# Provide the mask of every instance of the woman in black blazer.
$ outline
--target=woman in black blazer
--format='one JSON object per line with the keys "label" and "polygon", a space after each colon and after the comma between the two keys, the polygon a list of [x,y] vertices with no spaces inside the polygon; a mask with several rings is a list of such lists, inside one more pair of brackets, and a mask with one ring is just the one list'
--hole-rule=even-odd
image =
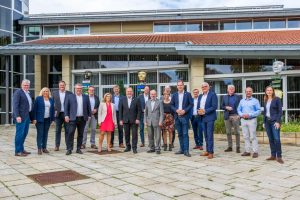
{"label": "woman in black blazer", "polygon": [[35,124],[37,131],[37,139],[38,155],[42,155],[42,151],[44,153],[50,153],[47,149],[47,145],[48,133],[50,125],[53,123],[54,119],[54,101],[51,97],[51,94],[49,88],[45,87],[40,92],[39,96],[35,99],[33,115],[34,120],[33,123]]}
{"label": "woman in black blazer", "polygon": [[267,86],[265,90],[264,103],[265,103],[264,108],[264,126],[266,130],[269,140],[271,151],[271,157],[267,158],[267,160],[276,160],[283,165],[282,154],[280,138],[280,131],[282,112],[282,104],[280,98],[276,97],[275,94],[274,88],[271,87],[271,86]]}

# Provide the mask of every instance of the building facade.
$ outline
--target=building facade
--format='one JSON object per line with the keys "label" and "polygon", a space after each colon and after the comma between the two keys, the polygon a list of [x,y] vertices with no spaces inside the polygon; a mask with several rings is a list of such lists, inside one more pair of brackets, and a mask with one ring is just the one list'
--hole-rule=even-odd
{"label": "building facade", "polygon": [[[273,76],[272,65],[274,61],[282,61],[286,64],[281,74],[281,88],[284,94],[282,99],[286,122],[300,118],[300,8],[288,9],[278,5],[267,6],[195,9],[184,9],[87,13],[68,13],[29,15],[18,21],[23,31],[24,43],[13,44],[0,48],[0,54],[7,57],[12,55],[24,57],[23,63],[24,69],[22,75],[32,81],[32,91],[36,96],[42,87],[46,86],[52,89],[57,89],[59,79],[66,81],[68,89],[72,90],[75,83],[82,82],[86,71],[92,71],[91,84],[97,88],[97,94],[101,96],[105,93],[111,91],[113,85],[121,82],[126,86],[136,87],[138,83],[137,71],[143,70],[147,72],[147,84],[161,94],[165,85],[170,85],[175,91],[177,79],[183,79],[188,91],[199,87],[203,81],[209,82],[213,89],[218,95],[220,103],[228,84],[234,84],[238,93],[242,94],[247,85],[253,87],[255,96],[262,102],[265,87],[270,85]],[[11,63],[7,62],[5,67],[10,67]]]}

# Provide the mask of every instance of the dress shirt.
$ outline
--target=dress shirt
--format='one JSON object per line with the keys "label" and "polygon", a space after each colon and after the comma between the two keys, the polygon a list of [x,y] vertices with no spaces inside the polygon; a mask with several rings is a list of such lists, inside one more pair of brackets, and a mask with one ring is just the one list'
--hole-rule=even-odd
{"label": "dress shirt", "polygon": [[200,102],[200,109],[205,109],[205,106],[207,98],[208,92],[205,94],[203,94]]}
{"label": "dress shirt", "polygon": [[118,111],[118,109],[120,97],[119,95],[117,96],[118,95],[114,95],[114,102],[115,110]]}
{"label": "dress shirt", "polygon": [[49,100],[45,100],[44,98],[45,109],[44,118],[49,118],[50,116],[50,107],[51,105]]}
{"label": "dress shirt", "polygon": [[197,107],[198,101],[198,97],[196,98],[194,98],[194,102],[193,111],[193,115],[197,115]]}
{"label": "dress shirt", "polygon": [[65,91],[63,92],[59,91],[59,95],[61,104],[61,111],[59,112],[64,112],[64,104],[65,96],[66,92]]}
{"label": "dress shirt", "polygon": [[95,107],[95,99],[94,94],[93,96],[89,96],[89,98],[91,106],[91,110],[93,113],[93,111]]}
{"label": "dress shirt", "polygon": [[29,91],[27,91],[23,90],[28,100],[29,106],[29,112],[31,112],[32,108],[32,100],[29,94]]}
{"label": "dress shirt", "polygon": [[77,105],[77,115],[75,116],[79,117],[82,117],[83,115],[83,96],[81,95],[76,95]]}
{"label": "dress shirt", "polygon": [[132,101],[132,97],[130,98],[127,97],[128,105],[128,107],[129,109]]}
{"label": "dress shirt", "polygon": [[269,101],[268,99],[266,106],[266,116],[270,118],[270,110],[271,102],[273,101]]}
{"label": "dress shirt", "polygon": [[144,94],[144,95],[145,105],[149,99],[149,96]]}
{"label": "dress shirt", "polygon": [[249,117],[252,118],[256,117],[260,114],[261,110],[260,104],[258,100],[256,98],[252,97],[248,98],[244,98],[240,101],[237,111],[238,109],[238,113],[241,118],[243,114],[249,114]]}
{"label": "dress shirt", "polygon": [[180,93],[178,91],[179,103],[178,107],[179,105],[178,109],[181,110],[183,109],[183,105],[182,107],[183,103],[184,92]]}
{"label": "dress shirt", "polygon": [[155,103],[155,102],[156,101],[151,99],[151,110],[153,111]]}

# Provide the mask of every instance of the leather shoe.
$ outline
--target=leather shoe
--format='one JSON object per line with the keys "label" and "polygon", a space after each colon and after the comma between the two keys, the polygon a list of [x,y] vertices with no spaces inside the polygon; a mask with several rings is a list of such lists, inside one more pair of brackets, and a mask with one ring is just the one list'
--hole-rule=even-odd
{"label": "leather shoe", "polygon": [[161,151],[156,151],[156,154],[161,154]]}
{"label": "leather shoe", "polygon": [[245,152],[242,154],[240,155],[242,156],[251,156],[251,153]]}
{"label": "leather shoe", "polygon": [[26,152],[28,151],[24,150],[23,153],[28,155],[32,153],[30,152]]}
{"label": "leather shoe", "polygon": [[155,150],[148,150],[147,153],[151,153],[155,152]]}
{"label": "leather shoe", "polygon": [[209,154],[207,157],[208,159],[212,159],[213,158],[213,154]]}
{"label": "leather shoe", "polygon": [[78,150],[77,148],[76,153],[80,154],[83,154],[83,152],[79,149]]}
{"label": "leather shoe", "polygon": [[278,163],[283,164],[284,164],[284,162],[281,157],[277,157],[277,159],[276,159]]}
{"label": "leather shoe", "polygon": [[94,144],[92,144],[91,147],[93,149],[97,149],[97,146]]}
{"label": "leather shoe", "polygon": [[109,148],[113,148],[113,144],[109,144]]}
{"label": "leather shoe", "polygon": [[185,154],[181,151],[179,151],[175,152],[176,155],[183,154]]}
{"label": "leather shoe", "polygon": [[232,152],[232,150],[233,152],[232,147],[228,147],[228,148],[223,151],[226,152]]}
{"label": "leather shoe", "polygon": [[72,153],[71,149],[70,151],[69,149],[66,153],[66,155],[71,155]]}
{"label": "leather shoe", "polygon": [[198,150],[199,148],[199,150],[203,150],[203,146],[199,146]]}
{"label": "leather shoe", "polygon": [[195,147],[192,148],[194,149],[199,149],[199,146],[195,146]]}
{"label": "leather shoe", "polygon": [[133,153],[136,154],[137,154],[137,150],[135,149],[133,149]]}
{"label": "leather shoe", "polygon": [[240,153],[240,147],[237,147],[236,149],[236,153]]}
{"label": "leather shoe", "polygon": [[119,148],[125,148],[124,144],[122,142],[119,146]]}
{"label": "leather shoe", "polygon": [[86,148],[85,144],[82,144],[80,148],[81,149],[85,149]]}
{"label": "leather shoe", "polygon": [[258,153],[253,153],[252,158],[257,158],[258,157]]}
{"label": "leather shoe", "polygon": [[59,147],[55,147],[54,151],[59,151]]}
{"label": "leather shoe", "polygon": [[184,156],[189,157],[191,157],[191,154],[189,152],[185,152],[184,155]]}
{"label": "leather shoe", "polygon": [[50,152],[46,149],[43,149],[42,152],[44,153],[48,153]]}
{"label": "leather shoe", "polygon": [[38,155],[42,155],[42,150],[40,149],[38,149]]}
{"label": "leather shoe", "polygon": [[210,154],[208,152],[204,152],[199,156],[208,156]]}
{"label": "leather shoe", "polygon": [[276,157],[272,156],[266,159],[268,161],[276,160]]}
{"label": "leather shoe", "polygon": [[15,153],[15,156],[24,157],[28,156],[26,155],[28,154],[20,153]]}
{"label": "leather shoe", "polygon": [[140,147],[145,147],[145,145],[143,144],[141,144]]}
{"label": "leather shoe", "polygon": [[128,152],[132,150],[130,148],[126,148],[124,151],[124,152]]}

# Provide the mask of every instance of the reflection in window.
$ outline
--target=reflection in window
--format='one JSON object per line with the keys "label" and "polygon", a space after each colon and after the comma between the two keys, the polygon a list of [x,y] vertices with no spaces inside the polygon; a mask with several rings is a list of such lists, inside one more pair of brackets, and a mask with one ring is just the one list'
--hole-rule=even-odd
{"label": "reflection in window", "polygon": [[161,66],[174,65],[185,64],[184,61],[184,60],[183,56],[179,55],[159,55],[159,65]]}
{"label": "reflection in window", "polygon": [[49,71],[52,72],[62,72],[62,56],[58,55],[54,55],[56,56],[50,56],[50,66]]}
{"label": "reflection in window", "polygon": [[157,56],[158,55],[130,55],[129,60],[130,58],[129,66],[132,67],[151,66],[156,66],[158,65]]}
{"label": "reflection in window", "polygon": [[286,19],[271,19],[270,22],[270,27],[271,29],[286,28]]}
{"label": "reflection in window", "polygon": [[44,26],[44,35],[58,35],[58,26]]}
{"label": "reflection in window", "polygon": [[12,23],[12,19],[11,10],[6,8],[4,8],[0,6],[0,29],[3,29],[8,31],[12,31],[11,29]]}
{"label": "reflection in window", "polygon": [[252,21],[250,20],[242,20],[240,21],[236,21],[236,30],[239,30],[252,29]]}
{"label": "reflection in window", "polygon": [[10,8],[11,8],[12,4],[11,6],[12,1],[10,0],[1,0],[0,5]]}
{"label": "reflection in window", "polygon": [[218,30],[219,28],[219,22],[217,21],[204,21],[203,24],[203,31],[211,31]]}
{"label": "reflection in window", "polygon": [[288,28],[300,28],[300,19],[298,18],[294,19],[288,19]]}
{"label": "reflection in window", "polygon": [[220,24],[220,30],[235,30],[235,21],[233,20],[229,20],[227,21],[221,21]]}
{"label": "reflection in window", "polygon": [[114,85],[121,81],[123,81],[123,84],[127,84],[127,74],[102,74],[101,77],[101,84],[104,85]]}
{"label": "reflection in window", "polygon": [[300,108],[300,93],[288,93],[287,96],[288,102],[288,106],[289,110],[291,108],[298,108],[296,109]]}
{"label": "reflection in window", "polygon": [[186,24],[184,23],[176,22],[178,23],[173,22],[175,23],[171,22],[170,25],[170,31],[173,32],[182,32],[186,31]]}
{"label": "reflection in window", "polygon": [[254,20],[253,23],[253,28],[256,29],[269,29],[269,20],[267,19],[261,19],[257,20]]}
{"label": "reflection in window", "polygon": [[76,35],[85,34],[89,34],[90,30],[89,32],[89,26],[87,25],[76,25],[75,28],[75,33]]}
{"label": "reflection in window", "polygon": [[188,71],[186,70],[164,70],[159,72],[159,79],[160,83],[172,83],[176,82],[181,79],[182,80],[185,82],[189,81],[188,80]]}
{"label": "reflection in window", "polygon": [[[94,86],[99,86],[99,73],[92,73],[91,79],[90,80],[90,84]],[[84,74],[76,74],[74,78],[74,82],[75,84],[78,83],[82,83],[84,79]]]}
{"label": "reflection in window", "polygon": [[9,32],[5,32],[0,30],[0,46],[4,46],[10,44],[11,42],[11,34]]}
{"label": "reflection in window", "polygon": [[266,87],[270,85],[271,85],[272,80],[270,79],[266,79],[268,80],[246,80],[246,87],[250,87],[253,88],[253,93],[264,93]]}
{"label": "reflection in window", "polygon": [[59,35],[73,35],[74,33],[74,26],[72,25],[68,26],[60,26],[59,29]]}
{"label": "reflection in window", "polygon": [[166,23],[158,23],[154,24],[154,32],[169,32],[169,23],[168,22]]}
{"label": "reflection in window", "polygon": [[[146,78],[145,82],[147,83],[145,84],[152,83],[157,83],[157,72],[147,72]],[[138,77],[138,73],[136,72],[134,73],[130,73],[130,84],[138,84],[139,82]]]}
{"label": "reflection in window", "polygon": [[14,6],[17,11],[22,12],[22,1],[20,0],[15,0],[14,2]]}
{"label": "reflection in window", "polygon": [[244,59],[244,72],[258,72],[273,71],[272,67],[274,60],[272,59]]}
{"label": "reflection in window", "polygon": [[287,59],[286,62],[286,70],[300,70],[300,59]]}
{"label": "reflection in window", "polygon": [[59,86],[57,85],[59,85],[59,81],[62,80],[62,75],[60,74],[50,74],[48,75],[49,79],[49,88],[53,89],[55,88],[56,90]]}
{"label": "reflection in window", "polygon": [[101,55],[101,68],[121,68],[128,67],[128,56],[126,55]]}
{"label": "reflection in window", "polygon": [[98,69],[100,64],[99,57],[98,55],[75,55],[74,58],[74,68],[77,69]]}
{"label": "reflection in window", "polygon": [[205,59],[205,73],[206,75],[213,74],[224,74],[237,73],[241,73],[242,71],[242,59],[226,59],[212,58],[209,58]]}
{"label": "reflection in window", "polygon": [[40,26],[30,26],[26,27],[26,35],[29,36],[39,36],[41,31],[41,30]]}
{"label": "reflection in window", "polygon": [[202,31],[202,22],[188,22],[187,25],[187,31]]}
{"label": "reflection in window", "polygon": [[300,92],[300,77],[298,76],[291,76],[287,77],[287,90],[288,92],[292,91],[293,92],[297,91]]}

